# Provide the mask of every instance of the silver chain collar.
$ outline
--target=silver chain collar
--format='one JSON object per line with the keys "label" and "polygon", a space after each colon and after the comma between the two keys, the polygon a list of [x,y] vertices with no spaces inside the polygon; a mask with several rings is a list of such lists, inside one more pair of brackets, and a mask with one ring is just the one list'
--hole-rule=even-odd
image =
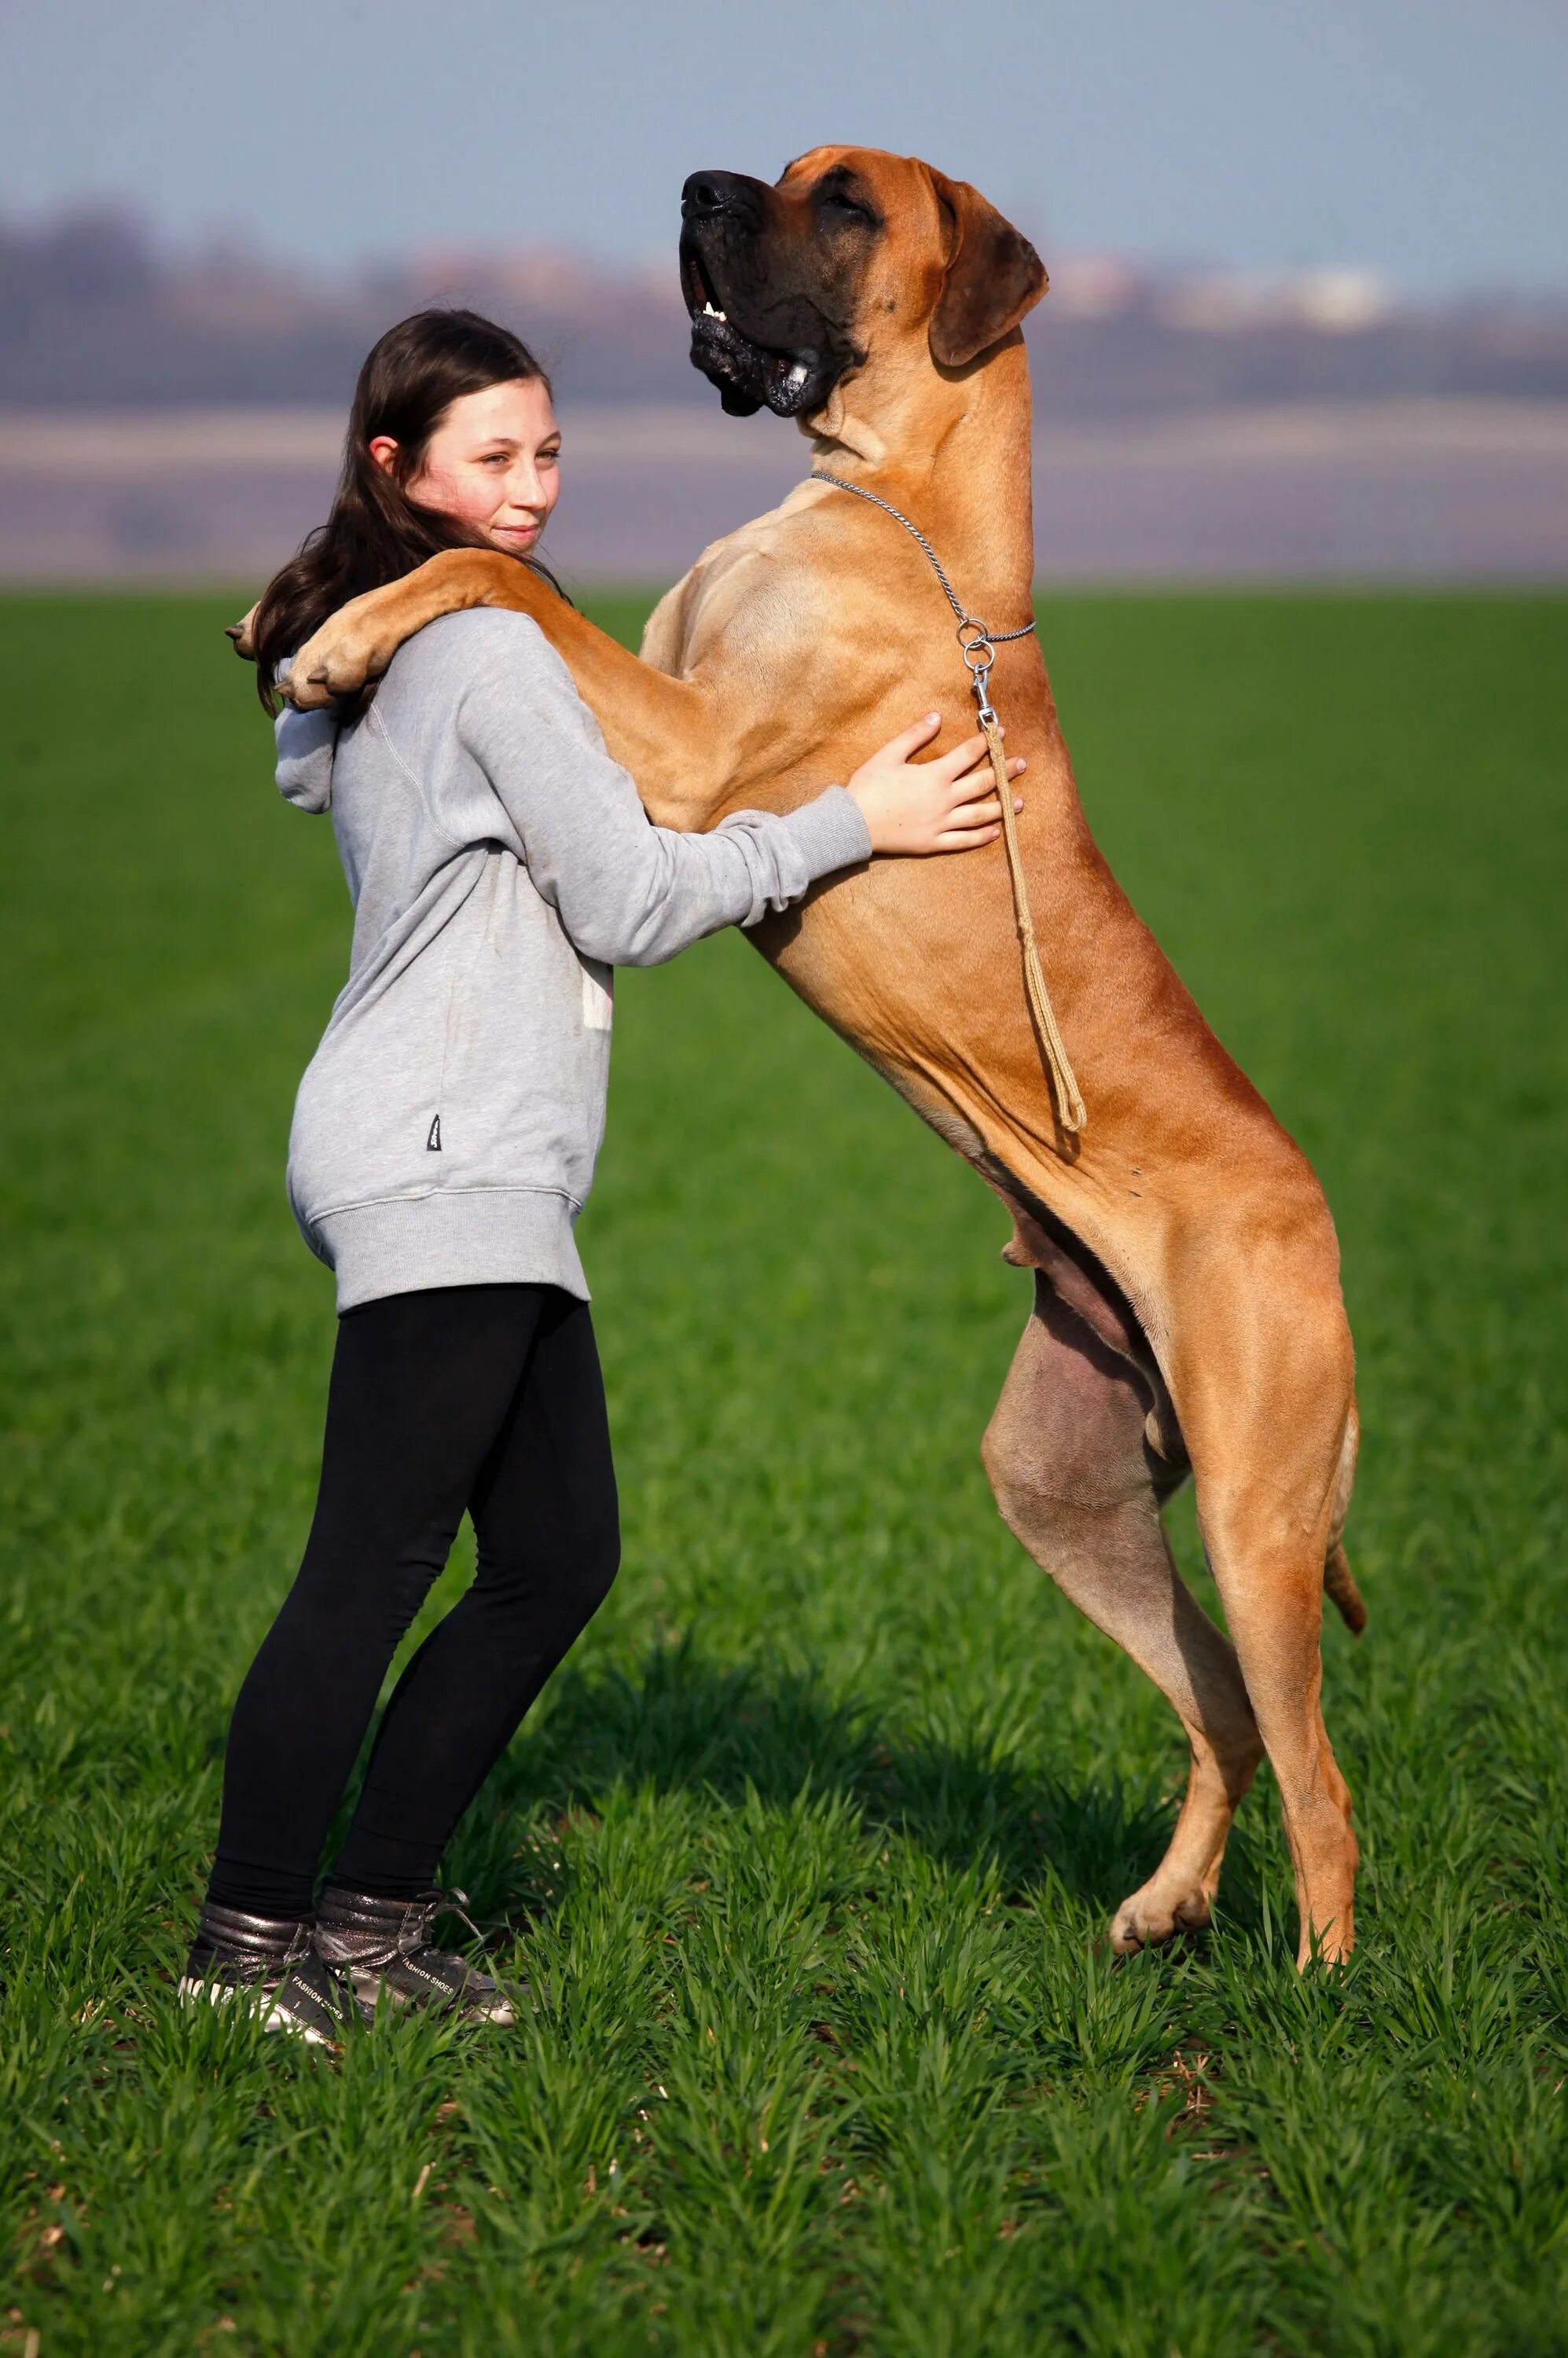
{"label": "silver chain collar", "polygon": [[824,471],[814,471],[808,480],[830,484],[883,510],[909,534],[925,556],[958,622],[956,634],[969,674],[981,723],[995,722],[997,717],[989,698],[989,679],[998,645],[1033,635],[1037,626],[1033,618],[1021,627],[1006,632],[991,632],[980,618],[968,612],[956,594],[946,573],[932,545],[913,521],[881,495]]}

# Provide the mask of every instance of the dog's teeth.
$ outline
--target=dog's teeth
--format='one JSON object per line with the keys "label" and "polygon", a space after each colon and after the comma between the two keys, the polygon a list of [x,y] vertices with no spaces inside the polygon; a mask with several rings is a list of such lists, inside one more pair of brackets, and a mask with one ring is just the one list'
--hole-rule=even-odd
{"label": "dog's teeth", "polygon": [[704,315],[718,320],[727,322],[727,315],[724,310],[717,308],[709,300],[706,300],[704,306]]}

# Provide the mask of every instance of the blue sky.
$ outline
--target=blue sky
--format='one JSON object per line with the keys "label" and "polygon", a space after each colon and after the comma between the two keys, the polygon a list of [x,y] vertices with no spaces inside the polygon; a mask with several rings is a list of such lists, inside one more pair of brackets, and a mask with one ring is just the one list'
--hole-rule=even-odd
{"label": "blue sky", "polygon": [[614,258],[669,252],[684,175],[703,164],[774,174],[787,157],[823,139],[852,139],[920,154],[981,186],[1050,253],[1087,249],[1262,268],[1368,265],[1417,295],[1498,284],[1568,292],[1568,6],[1563,0],[792,0],[787,6],[705,0],[8,0],[0,16],[0,211],[29,214],[91,196],[129,200],[180,242],[236,231],[275,252],[327,266],[423,243],[554,243]]}

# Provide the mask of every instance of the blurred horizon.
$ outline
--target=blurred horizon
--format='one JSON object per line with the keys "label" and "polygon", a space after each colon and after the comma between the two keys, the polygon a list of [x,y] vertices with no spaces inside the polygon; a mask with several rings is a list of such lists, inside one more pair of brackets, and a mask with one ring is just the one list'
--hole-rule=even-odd
{"label": "blurred horizon", "polygon": [[712,539],[783,496],[807,464],[799,434],[771,417],[729,421],[691,366],[675,263],[681,180],[706,163],[774,176],[790,156],[844,131],[970,178],[1036,242],[1053,288],[1027,326],[1035,394],[1034,521],[1044,579],[1539,579],[1568,577],[1568,18],[1558,0],[1499,0],[1484,16],[1450,0],[1323,0],[1311,11],[1257,8],[1254,0],[1148,0],[1091,11],[996,0],[981,18],[924,0],[798,0],[786,22],[695,0],[658,12],[598,0],[553,16],[492,0],[454,0],[437,21],[415,0],[276,0],[262,24],[194,0],[109,13],[99,0],[15,0],[0,23],[0,580],[248,578],[268,574],[326,512],[355,369],[382,330],[427,302],[466,301],[522,330],[556,380],[569,469],[551,553],[575,579],[667,580]]}
{"label": "blurred horizon", "polygon": [[[464,300],[521,330],[554,377],[567,442],[566,497],[551,534],[551,557],[576,584],[676,579],[706,544],[784,496],[808,463],[801,435],[776,418],[721,419],[711,387],[689,366],[689,329],[674,265],[611,265],[557,249],[431,247],[361,270],[311,271],[237,249],[171,252],[127,211],[70,209],[30,226],[0,220],[0,580],[265,579],[326,514],[359,361],[382,330],[423,303]],[[1053,289],[1026,323],[1035,394],[1034,509],[1041,577],[1057,581],[1161,579],[1551,579],[1568,575],[1568,303],[1499,297],[1411,304],[1365,272],[1161,271],[1112,254],[1053,254]]]}
{"label": "blurred horizon", "polygon": [[[0,212],[0,408],[173,406],[192,401],[347,404],[360,359],[384,325],[419,304],[465,303],[491,309],[526,334],[575,395],[610,401],[711,399],[706,382],[690,368],[676,251],[612,263],[569,247],[530,243],[427,241],[365,263],[328,269],[281,257],[247,240],[168,241],[130,201],[67,204],[31,219]],[[1374,271],[1345,265],[1262,271],[1207,262],[1162,265],[1115,252],[1066,249],[1048,253],[1049,291],[1027,319],[1038,406],[1097,415],[1207,406],[1230,398],[1419,395],[1568,398],[1568,296],[1487,287],[1412,299]]]}
{"label": "blurred horizon", "polygon": [[[489,222],[462,234],[390,235],[362,249],[334,253],[319,243],[297,246],[272,234],[268,222],[219,218],[178,226],[161,219],[145,198],[123,188],[89,186],[52,200],[29,202],[12,197],[0,164],[0,238],[11,244],[49,242],[84,229],[114,228],[158,266],[183,275],[238,265],[244,273],[318,287],[353,286],[411,271],[427,276],[455,261],[466,267],[526,256],[535,263],[568,263],[589,274],[671,287],[677,280],[678,205],[672,207],[664,239],[622,249],[563,236],[533,234]],[[1314,287],[1353,286],[1370,311],[1422,314],[1494,308],[1530,312],[1568,312],[1568,239],[1561,264],[1536,276],[1498,268],[1412,281],[1360,253],[1261,261],[1230,255],[1213,246],[1165,251],[1056,237],[1015,210],[1011,217],[1030,236],[1048,268],[1053,294],[1061,293],[1064,272],[1085,308],[1098,301],[1098,283],[1221,286],[1253,292],[1260,304],[1300,293],[1305,314]],[[1340,325],[1325,305],[1320,324]]]}

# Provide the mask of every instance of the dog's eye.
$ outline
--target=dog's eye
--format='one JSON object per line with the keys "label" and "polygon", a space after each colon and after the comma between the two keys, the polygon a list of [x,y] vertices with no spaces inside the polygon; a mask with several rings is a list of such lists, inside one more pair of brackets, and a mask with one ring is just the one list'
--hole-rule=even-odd
{"label": "dog's eye", "polygon": [[819,202],[825,218],[830,225],[843,225],[850,223],[872,227],[879,226],[878,218],[870,208],[840,189],[828,189],[821,192]]}

